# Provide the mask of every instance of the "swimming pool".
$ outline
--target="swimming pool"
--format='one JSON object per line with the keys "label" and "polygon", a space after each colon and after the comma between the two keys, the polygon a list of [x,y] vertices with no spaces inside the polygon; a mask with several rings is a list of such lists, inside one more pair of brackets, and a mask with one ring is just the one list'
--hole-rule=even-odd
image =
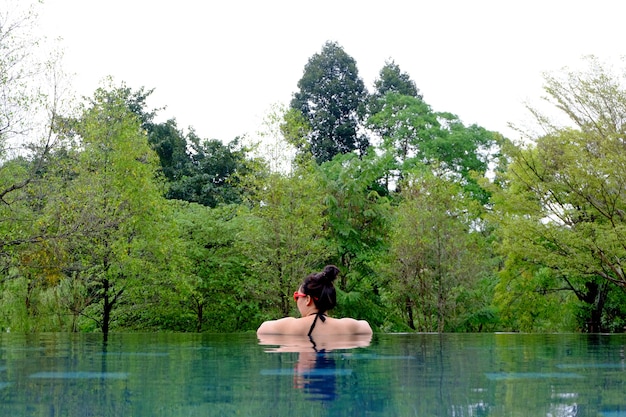
{"label": "swimming pool", "polygon": [[0,334],[0,416],[169,416],[549,416],[554,417],[579,416],[626,417],[626,335],[590,335],[568,334],[533,335],[511,334],[375,334],[371,340],[318,340],[279,338],[259,341],[255,334],[111,334],[106,344],[98,334],[29,334]]}

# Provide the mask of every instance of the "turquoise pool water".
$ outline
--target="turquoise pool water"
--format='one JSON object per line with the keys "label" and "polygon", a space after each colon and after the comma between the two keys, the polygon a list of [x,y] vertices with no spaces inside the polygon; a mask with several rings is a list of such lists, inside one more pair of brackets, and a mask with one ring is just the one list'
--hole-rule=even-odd
{"label": "turquoise pool water", "polygon": [[0,416],[152,416],[455,416],[525,416],[568,417],[573,416],[626,417],[626,335],[416,334],[377,334],[369,341],[337,343],[316,342],[315,348],[308,340],[265,340],[262,345],[254,334],[113,334],[105,344],[99,334],[1,334],[0,339]]}

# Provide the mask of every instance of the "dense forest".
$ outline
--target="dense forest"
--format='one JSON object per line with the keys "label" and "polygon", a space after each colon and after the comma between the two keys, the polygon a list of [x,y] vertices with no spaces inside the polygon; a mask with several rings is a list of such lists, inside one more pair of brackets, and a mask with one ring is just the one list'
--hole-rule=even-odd
{"label": "dense forest", "polygon": [[63,101],[63,71],[57,54],[41,58],[38,39],[29,34],[36,16],[29,12],[18,17],[0,13],[0,282],[0,330],[24,332],[63,331],[154,331],[229,332],[254,330],[263,320],[297,314],[291,295],[305,275],[332,263],[340,268],[337,315],[366,319],[379,332],[579,331],[584,332],[623,332],[626,325],[626,277],[621,262],[626,259],[626,123],[626,91],[623,78],[592,57],[584,70],[545,76],[546,110],[528,108],[536,121],[536,131],[521,131],[517,141],[476,125],[466,125],[458,114],[433,110],[413,79],[391,59],[386,62],[369,90],[359,75],[356,61],[338,43],[329,41],[310,57],[290,103],[267,115],[268,128],[257,143],[249,137],[206,139],[178,126],[175,119],[157,123],[159,110],[146,106],[152,90],[107,80],[88,99]]}

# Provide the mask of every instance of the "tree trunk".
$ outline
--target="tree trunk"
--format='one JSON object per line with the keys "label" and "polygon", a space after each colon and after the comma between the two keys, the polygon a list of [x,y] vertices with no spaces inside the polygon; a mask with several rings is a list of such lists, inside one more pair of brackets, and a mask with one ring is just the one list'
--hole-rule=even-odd
{"label": "tree trunk", "polygon": [[411,299],[407,297],[405,302],[407,314],[407,323],[409,327],[413,330],[416,330],[414,322],[413,311],[412,307],[413,303]]}
{"label": "tree trunk", "polygon": [[201,333],[202,331],[203,315],[203,305],[202,303],[198,303],[197,316],[197,327],[196,329],[198,333]]}
{"label": "tree trunk", "polygon": [[109,292],[110,286],[108,279],[103,279],[103,314],[102,318],[101,327],[102,333],[106,336],[108,335],[110,322],[110,315],[112,307],[112,304],[110,300],[110,296]]}
{"label": "tree trunk", "polygon": [[589,333],[599,333],[603,331],[602,324],[602,315],[608,292],[608,283],[604,283],[600,285],[596,283],[590,282],[585,285],[587,291],[583,297],[578,296],[580,300],[588,304],[589,308],[589,316],[584,330]]}

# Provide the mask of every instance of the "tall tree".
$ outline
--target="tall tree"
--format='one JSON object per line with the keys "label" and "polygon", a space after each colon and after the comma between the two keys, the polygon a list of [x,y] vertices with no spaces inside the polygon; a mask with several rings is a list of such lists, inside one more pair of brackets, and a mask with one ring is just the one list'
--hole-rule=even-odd
{"label": "tall tree", "polygon": [[52,128],[57,122],[57,115],[62,105],[64,75],[60,68],[60,55],[54,53],[50,54],[44,48],[44,39],[38,37],[36,28],[37,20],[36,5],[29,2],[6,0],[0,6],[0,161],[0,255],[1,284],[10,277],[19,280],[24,277],[28,281],[24,305],[29,306],[29,293],[33,287],[33,282],[44,274],[31,279],[17,272],[17,266],[28,257],[27,252],[36,257],[43,257],[47,251],[45,247],[51,237],[49,231],[41,229],[38,224],[43,206],[51,191],[44,184],[44,174],[52,159],[50,154],[56,142]]}
{"label": "tall tree", "polygon": [[386,94],[391,93],[412,97],[422,100],[423,97],[415,82],[411,79],[409,74],[401,70],[398,64],[391,60],[387,60],[381,69],[378,77],[374,82],[374,91],[370,98],[369,114],[376,114],[380,109],[380,101]]}
{"label": "tall tree", "polygon": [[159,157],[162,172],[166,179],[171,182],[188,175],[191,167],[191,156],[188,151],[188,145],[184,133],[178,127],[175,119],[170,119],[162,123],[155,123],[154,119],[160,109],[148,109],[146,102],[155,89],[146,90],[143,86],[135,91],[122,82],[116,90],[125,103],[129,111],[136,115],[141,123],[141,127],[146,130],[149,144]]}
{"label": "tall tree", "polygon": [[489,262],[484,249],[485,243],[480,233],[471,227],[480,214],[480,205],[464,194],[460,186],[440,176],[429,173],[408,176],[402,192],[404,198],[398,206],[390,240],[389,262],[379,271],[389,279],[387,287],[395,306],[402,308],[408,327],[421,331],[450,331],[467,317],[467,312],[484,306],[472,304],[472,297],[466,297],[478,283],[481,277],[489,273]]}
{"label": "tall tree", "polygon": [[498,156],[499,145],[502,140],[501,136],[476,125],[465,126],[456,115],[444,112],[434,112],[429,105],[419,98],[393,92],[389,92],[377,100],[378,112],[369,116],[368,126],[383,137],[380,148],[395,159],[396,166],[391,173],[391,182],[400,183],[405,173],[421,165],[430,165],[444,170],[478,200],[485,203],[488,196],[484,189],[477,183],[476,175],[481,178],[487,172],[490,162]]}
{"label": "tall tree", "polygon": [[427,164],[428,160],[423,148],[425,143],[435,141],[442,135],[441,127],[437,115],[426,102],[419,98],[392,92],[390,92],[376,99],[376,105],[377,111],[368,118],[368,126],[382,137],[380,147],[383,151],[393,156],[397,163],[397,167],[400,172],[409,170],[414,166],[416,161]]}
{"label": "tall tree", "polygon": [[172,183],[180,180],[186,176],[192,175],[192,159],[188,149],[188,144],[184,134],[178,127],[175,119],[170,119],[163,123],[151,123],[147,125],[148,141],[159,157],[162,172],[168,182]]}
{"label": "tall tree", "polygon": [[336,155],[356,151],[363,153],[369,144],[369,139],[359,132],[365,113],[367,93],[364,83],[359,76],[355,60],[345,52],[343,48],[334,42],[327,42],[320,53],[314,54],[309,60],[305,67],[303,76],[298,83],[299,91],[295,93],[291,102],[291,108],[299,110],[308,122],[311,128],[308,139],[312,153],[318,163],[330,160]]}
{"label": "tall tree", "polygon": [[[82,108],[82,114],[68,133],[75,136],[79,146],[73,151],[73,165],[63,191],[50,206],[50,218],[59,230],[59,234],[67,237],[63,243],[66,252],[71,258],[65,268],[67,275],[76,282],[72,285],[83,287],[85,299],[83,315],[91,317],[103,333],[107,334],[114,318],[114,309],[132,287],[136,287],[155,272],[168,256],[168,248],[173,250],[176,245],[167,237],[169,228],[165,227],[162,186],[156,178],[158,162],[155,153],[150,148],[139,120],[126,106],[123,92],[112,87],[96,90],[92,100]],[[148,282],[143,282],[143,288],[149,288]],[[167,246],[160,245],[167,240]]]}
{"label": "tall tree", "polygon": [[256,176],[246,180],[255,183],[248,187],[257,191],[249,195],[248,205],[252,208],[241,213],[241,231],[238,235],[238,246],[240,251],[251,260],[251,267],[257,277],[257,287],[260,303],[266,310],[271,310],[275,317],[289,315],[294,307],[292,295],[302,279],[312,271],[323,266],[331,254],[325,236],[327,232],[324,227],[326,217],[320,178],[314,167],[310,165],[301,167],[289,174],[271,173],[263,177]]}
{"label": "tall tree", "polygon": [[422,99],[422,95],[414,82],[406,72],[402,72],[398,64],[397,64],[392,60],[388,60],[380,71],[379,76],[374,83],[375,91],[374,96],[381,97],[390,92],[394,92],[400,94]]}
{"label": "tall tree", "polygon": [[[372,116],[381,112],[386,104],[384,97],[388,94],[393,94],[399,96],[406,96],[415,99],[415,103],[422,103],[425,107],[427,104],[423,101],[423,97],[415,83],[406,72],[402,72],[399,66],[392,60],[388,60],[380,71],[378,77],[374,82],[374,90],[368,100],[368,115]],[[387,128],[368,121],[369,127],[382,138],[390,135],[389,125]]]}
{"label": "tall tree", "polygon": [[[361,159],[353,155],[344,155],[322,165],[321,169],[327,207],[329,229],[332,233],[330,237],[336,250],[337,264],[343,266],[348,271],[363,269],[367,260],[372,254],[385,248],[389,204],[384,187],[379,183],[386,170],[385,159],[377,157],[373,151]],[[347,282],[343,281],[338,284],[345,290]],[[346,279],[349,274],[342,274],[342,280]]]}
{"label": "tall tree", "polygon": [[167,198],[199,203],[206,206],[215,207],[219,204],[237,203],[242,201],[236,186],[237,179],[235,174],[244,174],[247,169],[247,149],[242,145],[239,137],[226,144],[216,139],[208,140],[200,138],[192,127],[186,133],[179,128],[175,119],[170,119],[162,123],[155,123],[154,119],[159,109],[147,109],[147,100],[153,91],[142,88],[133,91],[123,83],[117,89],[128,109],[139,118],[142,128],[146,130],[149,144],[158,155],[161,166],[161,171],[168,183]]}
{"label": "tall tree", "polygon": [[[588,71],[569,72],[558,76],[546,76],[545,88],[549,102],[568,116],[569,125],[559,125],[556,121],[534,112],[547,134],[537,137],[531,142],[512,149],[510,153],[511,162],[504,178],[506,187],[495,195],[503,239],[503,253],[516,260],[512,263],[520,271],[526,264],[531,272],[541,268],[549,270],[554,278],[542,291],[570,291],[579,300],[583,319],[579,328],[592,332],[607,330],[605,306],[612,293],[626,289],[624,233],[626,229],[626,187],[624,138],[626,134],[626,93],[623,79],[613,74],[595,59],[590,59]],[[536,277],[536,274],[509,274],[509,276]]]}
{"label": "tall tree", "polygon": [[332,261],[343,269],[337,286],[340,291],[341,300],[338,311],[344,314],[366,319],[373,323],[381,322],[379,303],[380,282],[372,270],[372,263],[388,249],[388,235],[391,205],[382,179],[388,169],[389,158],[384,155],[379,157],[375,152],[369,152],[360,158],[353,154],[341,155],[320,166],[326,202],[328,239],[334,251]]}
{"label": "tall tree", "polygon": [[377,111],[368,118],[368,126],[381,136],[381,150],[394,158],[396,165],[390,172],[390,182],[400,184],[405,173],[421,165],[430,165],[446,171],[448,175],[460,184],[476,198],[485,204],[488,194],[478,183],[477,179],[485,175],[491,163],[499,158],[499,150],[504,138],[477,125],[465,126],[458,116],[450,113],[433,111],[429,105],[420,98],[393,92],[389,92],[375,100]]}

